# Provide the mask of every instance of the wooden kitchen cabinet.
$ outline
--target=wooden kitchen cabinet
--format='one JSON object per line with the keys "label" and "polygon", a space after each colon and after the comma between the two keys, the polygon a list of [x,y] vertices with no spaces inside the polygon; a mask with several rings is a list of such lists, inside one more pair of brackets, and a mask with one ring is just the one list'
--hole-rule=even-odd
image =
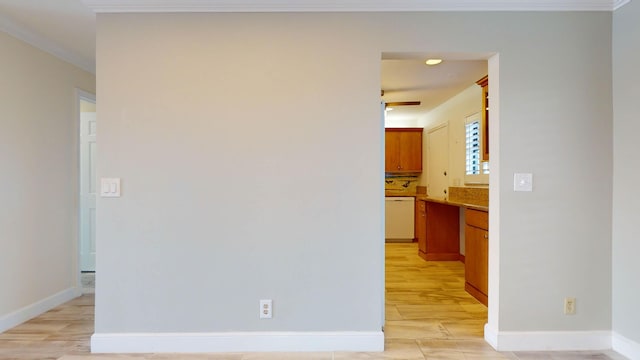
{"label": "wooden kitchen cabinet", "polygon": [[488,76],[486,76],[476,82],[482,89],[482,122],[481,126],[482,146],[483,153],[482,154],[482,161],[489,161],[489,107],[488,80]]}
{"label": "wooden kitchen cabinet", "polygon": [[418,173],[422,172],[422,138],[423,128],[387,128],[385,131],[385,172],[390,173]]}
{"label": "wooden kitchen cabinet", "polygon": [[418,238],[419,246],[419,256],[426,260],[443,261],[456,261],[460,260],[460,250],[459,246],[460,242],[459,229],[459,207],[430,201],[421,201],[425,203],[425,219],[424,223],[425,229],[425,239],[422,246]]}
{"label": "wooden kitchen cabinet", "polygon": [[426,202],[423,200],[416,201],[415,218],[415,236],[417,240],[419,249],[419,254],[426,254]]}
{"label": "wooden kitchen cabinet", "polygon": [[465,213],[466,222],[465,227],[465,290],[486,306],[488,303],[488,243],[489,239],[488,234],[488,212],[479,210],[467,209]]}

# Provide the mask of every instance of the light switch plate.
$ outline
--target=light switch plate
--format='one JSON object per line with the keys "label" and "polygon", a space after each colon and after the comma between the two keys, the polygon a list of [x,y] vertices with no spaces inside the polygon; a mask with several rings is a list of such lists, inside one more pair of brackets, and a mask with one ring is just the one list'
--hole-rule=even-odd
{"label": "light switch plate", "polygon": [[531,173],[515,173],[514,176],[514,191],[520,191],[531,192],[533,187],[533,177]]}
{"label": "light switch plate", "polygon": [[101,178],[100,195],[102,197],[121,197],[121,183],[120,178]]}

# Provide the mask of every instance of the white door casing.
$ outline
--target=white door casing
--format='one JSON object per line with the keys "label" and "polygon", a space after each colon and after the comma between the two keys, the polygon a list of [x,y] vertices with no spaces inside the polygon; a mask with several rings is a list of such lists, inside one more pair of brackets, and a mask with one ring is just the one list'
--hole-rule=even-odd
{"label": "white door casing", "polygon": [[429,131],[427,135],[427,183],[428,195],[435,198],[447,198],[448,184],[449,150],[448,125],[445,124]]}
{"label": "white door casing", "polygon": [[[381,211],[382,215],[380,220],[381,234],[378,244],[381,248],[381,260],[382,264],[385,264],[382,268],[380,273],[381,287],[381,304],[384,304],[386,300],[386,267],[385,240],[385,236],[382,235],[385,233],[385,211]],[[384,172],[386,155],[385,157],[385,137],[386,111],[386,103],[382,100],[380,103],[380,114],[381,114],[379,126],[381,147],[380,148],[380,156],[379,158],[381,170],[379,175],[381,179],[381,184],[384,184],[385,176]],[[383,332],[386,318],[386,310],[384,305],[381,308],[381,328]],[[384,209],[385,197],[384,185],[381,185],[379,198],[382,203],[382,209]]]}
{"label": "white door casing", "polygon": [[[96,145],[96,112],[81,112],[80,115],[80,268],[81,271],[95,271],[95,259],[96,255],[95,244],[96,230],[95,232],[96,202],[96,169],[95,165]],[[87,101],[83,99],[80,101]]]}

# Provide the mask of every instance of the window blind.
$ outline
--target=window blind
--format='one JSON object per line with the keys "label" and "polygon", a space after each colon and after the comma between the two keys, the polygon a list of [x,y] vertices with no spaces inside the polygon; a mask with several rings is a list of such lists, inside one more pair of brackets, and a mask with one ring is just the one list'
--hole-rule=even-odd
{"label": "window blind", "polygon": [[480,134],[480,121],[473,121],[468,123],[465,125],[466,135],[466,175],[476,175],[481,173]]}

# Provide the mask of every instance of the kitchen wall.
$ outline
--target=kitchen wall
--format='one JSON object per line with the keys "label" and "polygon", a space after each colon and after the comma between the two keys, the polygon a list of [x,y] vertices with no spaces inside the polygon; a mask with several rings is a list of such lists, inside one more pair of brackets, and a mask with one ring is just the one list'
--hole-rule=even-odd
{"label": "kitchen wall", "polygon": [[421,125],[419,125],[419,120],[417,119],[405,119],[389,120],[385,118],[385,127],[388,128],[406,128],[421,127]]}
{"label": "kitchen wall", "polygon": [[[423,146],[423,172],[420,178],[420,185],[429,187],[429,180],[428,145],[428,132],[446,123],[448,127],[449,144],[447,157],[449,165],[448,170],[448,186],[466,186],[464,182],[466,167],[466,154],[465,123],[466,117],[482,110],[482,88],[476,84],[472,85],[426,114],[419,121],[420,127],[424,127]],[[461,207],[460,214],[460,254],[465,255],[466,251],[464,217],[466,212]]]}
{"label": "kitchen wall", "polygon": [[75,87],[95,93],[95,79],[93,75],[0,31],[0,184],[0,290],[0,332],[12,327],[75,296],[79,271],[77,267],[77,201],[78,191],[77,148],[78,128],[75,110]]}
{"label": "kitchen wall", "polygon": [[[640,97],[640,72],[637,66],[640,62],[640,45],[638,41],[640,34],[640,2],[634,1],[615,12],[613,31],[613,75],[614,117],[613,200],[613,319],[614,342],[620,347],[627,349],[626,355],[633,359],[640,359],[640,311],[636,308],[640,301],[640,288],[636,285],[640,268],[637,256],[640,252],[637,223],[640,216],[640,211],[637,200],[640,196],[640,192],[636,181],[640,175],[637,153],[637,135],[640,131],[637,102]],[[604,187],[601,191],[609,190]]]}
{"label": "kitchen wall", "polygon": [[[500,98],[492,168],[492,192],[498,200],[491,203],[492,225],[493,274],[497,276],[490,300],[499,313],[490,317],[489,329],[496,334],[568,332],[580,338],[584,332],[611,329],[611,163],[612,156],[611,57],[611,14],[606,12],[438,13],[99,14],[98,18],[98,80],[100,128],[98,176],[123,178],[123,198],[98,200],[96,334],[286,331],[346,331],[380,333],[383,307],[383,130],[379,104],[381,52],[437,51],[481,53],[499,52]],[[513,193],[510,183],[514,172],[534,172],[534,193]],[[274,299],[274,319],[258,320],[257,307],[260,298]],[[578,298],[578,315],[567,317],[561,313],[565,296]]]}
{"label": "kitchen wall", "polygon": [[430,130],[448,122],[449,146],[448,158],[449,164],[448,173],[448,177],[449,186],[464,186],[466,160],[465,118],[475,113],[479,113],[482,109],[482,88],[476,84],[473,84],[458,94],[432,110],[419,120],[420,127],[424,127],[423,146],[423,152],[424,170],[421,179],[420,184],[424,186],[428,185],[428,173],[429,165],[426,161],[428,148],[428,134]]}

